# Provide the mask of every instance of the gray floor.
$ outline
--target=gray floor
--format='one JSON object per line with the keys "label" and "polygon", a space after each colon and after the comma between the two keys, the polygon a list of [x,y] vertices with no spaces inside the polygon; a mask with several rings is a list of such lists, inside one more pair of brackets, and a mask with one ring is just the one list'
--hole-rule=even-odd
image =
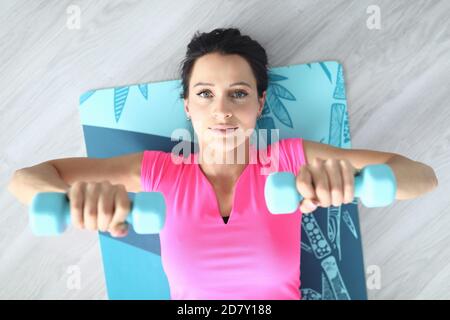
{"label": "gray floor", "polygon": [[[71,230],[57,241],[34,238],[27,226],[27,208],[16,201],[4,188],[14,170],[51,159],[86,155],[77,105],[79,95],[88,89],[179,78],[177,67],[183,56],[188,42],[196,30],[208,31],[216,27],[236,26],[260,42],[268,51],[270,67],[324,60],[339,60],[344,64],[353,148],[395,152],[434,167],[440,186],[432,192],[409,201],[399,201],[387,208],[369,209],[359,206],[366,267],[377,265],[381,272],[381,288],[368,290],[370,299],[450,299],[450,293],[450,127],[450,96],[448,92],[450,81],[450,60],[449,1],[243,1],[61,1],[22,1],[2,0],[0,4],[0,213],[0,299],[105,299],[106,295],[97,235],[86,231]],[[67,9],[72,3],[82,8],[80,29],[69,29]],[[381,29],[370,30],[365,23],[371,14],[365,11],[371,4],[380,7]],[[81,276],[81,288],[72,285],[73,267]]]}

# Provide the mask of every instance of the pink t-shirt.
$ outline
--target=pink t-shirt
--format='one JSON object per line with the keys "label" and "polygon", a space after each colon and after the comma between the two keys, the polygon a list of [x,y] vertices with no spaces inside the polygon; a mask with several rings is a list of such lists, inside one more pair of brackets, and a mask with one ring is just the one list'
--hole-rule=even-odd
{"label": "pink t-shirt", "polygon": [[[160,234],[162,264],[169,281],[171,299],[176,300],[222,300],[301,299],[300,290],[301,214],[300,208],[290,214],[271,214],[266,205],[264,195],[264,187],[268,174],[275,171],[288,171],[297,175],[301,165],[306,163],[301,138],[290,138],[280,140],[259,151],[250,145],[250,161],[237,181],[234,192],[232,210],[227,224],[223,221],[213,187],[202,171],[198,163],[198,153],[192,153],[186,158],[167,152],[152,150],[145,150],[141,168],[141,184],[144,191],[161,191],[165,198],[167,211],[165,224]],[[278,154],[278,161],[274,158]]]}

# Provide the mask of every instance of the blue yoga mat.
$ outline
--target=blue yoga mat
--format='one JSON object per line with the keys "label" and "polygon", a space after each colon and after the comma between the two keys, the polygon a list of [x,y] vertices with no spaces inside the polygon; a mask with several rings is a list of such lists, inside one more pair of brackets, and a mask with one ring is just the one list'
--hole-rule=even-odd
{"label": "blue yoga mat", "polygon": [[[181,79],[86,91],[81,95],[79,108],[88,157],[103,158],[147,150],[158,150],[169,152],[181,141],[188,141],[194,149],[194,134],[192,126],[186,120],[182,101],[179,97],[181,90]],[[279,139],[298,137],[343,148],[351,148],[351,144],[342,64],[335,61],[318,62],[270,68],[267,95],[262,117],[257,123],[256,131],[263,129],[279,129]],[[319,208],[311,215],[302,215],[301,282],[302,300],[330,300],[367,299],[363,258],[356,198],[352,203],[337,207]],[[113,238],[107,233],[99,233],[99,237],[107,289],[109,299],[170,299],[168,280],[161,263],[159,235],[138,235],[130,228],[128,236],[123,238]],[[172,137],[172,132],[177,128],[184,128],[191,133],[189,137]]]}

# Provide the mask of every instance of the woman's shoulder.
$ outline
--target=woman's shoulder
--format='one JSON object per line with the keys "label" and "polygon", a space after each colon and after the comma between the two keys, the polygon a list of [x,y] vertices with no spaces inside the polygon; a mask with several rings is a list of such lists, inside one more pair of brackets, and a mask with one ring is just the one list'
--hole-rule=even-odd
{"label": "woman's shoulder", "polygon": [[284,150],[289,148],[292,147],[302,146],[303,144],[304,139],[300,137],[291,137],[287,138],[283,138],[273,142],[269,144],[264,144],[259,146],[259,150],[267,149],[268,150],[274,150],[278,148]]}
{"label": "woman's shoulder", "polygon": [[299,137],[292,137],[290,138],[279,139],[277,142],[272,143],[268,148],[270,150],[266,153],[270,159],[276,163],[278,163],[279,170],[283,171],[288,170],[288,171],[297,172],[298,168],[305,163],[305,154],[303,144],[303,138]]}
{"label": "woman's shoulder", "polygon": [[187,165],[196,163],[196,154],[192,153],[186,154],[177,154],[171,151],[151,150],[145,150],[143,153],[141,169],[142,172],[149,171],[149,170],[156,171],[161,170],[163,171],[180,170]]}

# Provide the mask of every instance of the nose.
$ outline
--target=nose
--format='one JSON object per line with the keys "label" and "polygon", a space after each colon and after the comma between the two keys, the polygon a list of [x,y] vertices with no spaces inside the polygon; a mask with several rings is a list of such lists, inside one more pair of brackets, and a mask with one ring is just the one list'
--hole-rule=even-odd
{"label": "nose", "polygon": [[222,100],[220,100],[217,104],[213,110],[213,114],[214,118],[219,119],[227,119],[231,117],[232,116],[232,112],[231,112],[229,107],[227,106],[227,102]]}

